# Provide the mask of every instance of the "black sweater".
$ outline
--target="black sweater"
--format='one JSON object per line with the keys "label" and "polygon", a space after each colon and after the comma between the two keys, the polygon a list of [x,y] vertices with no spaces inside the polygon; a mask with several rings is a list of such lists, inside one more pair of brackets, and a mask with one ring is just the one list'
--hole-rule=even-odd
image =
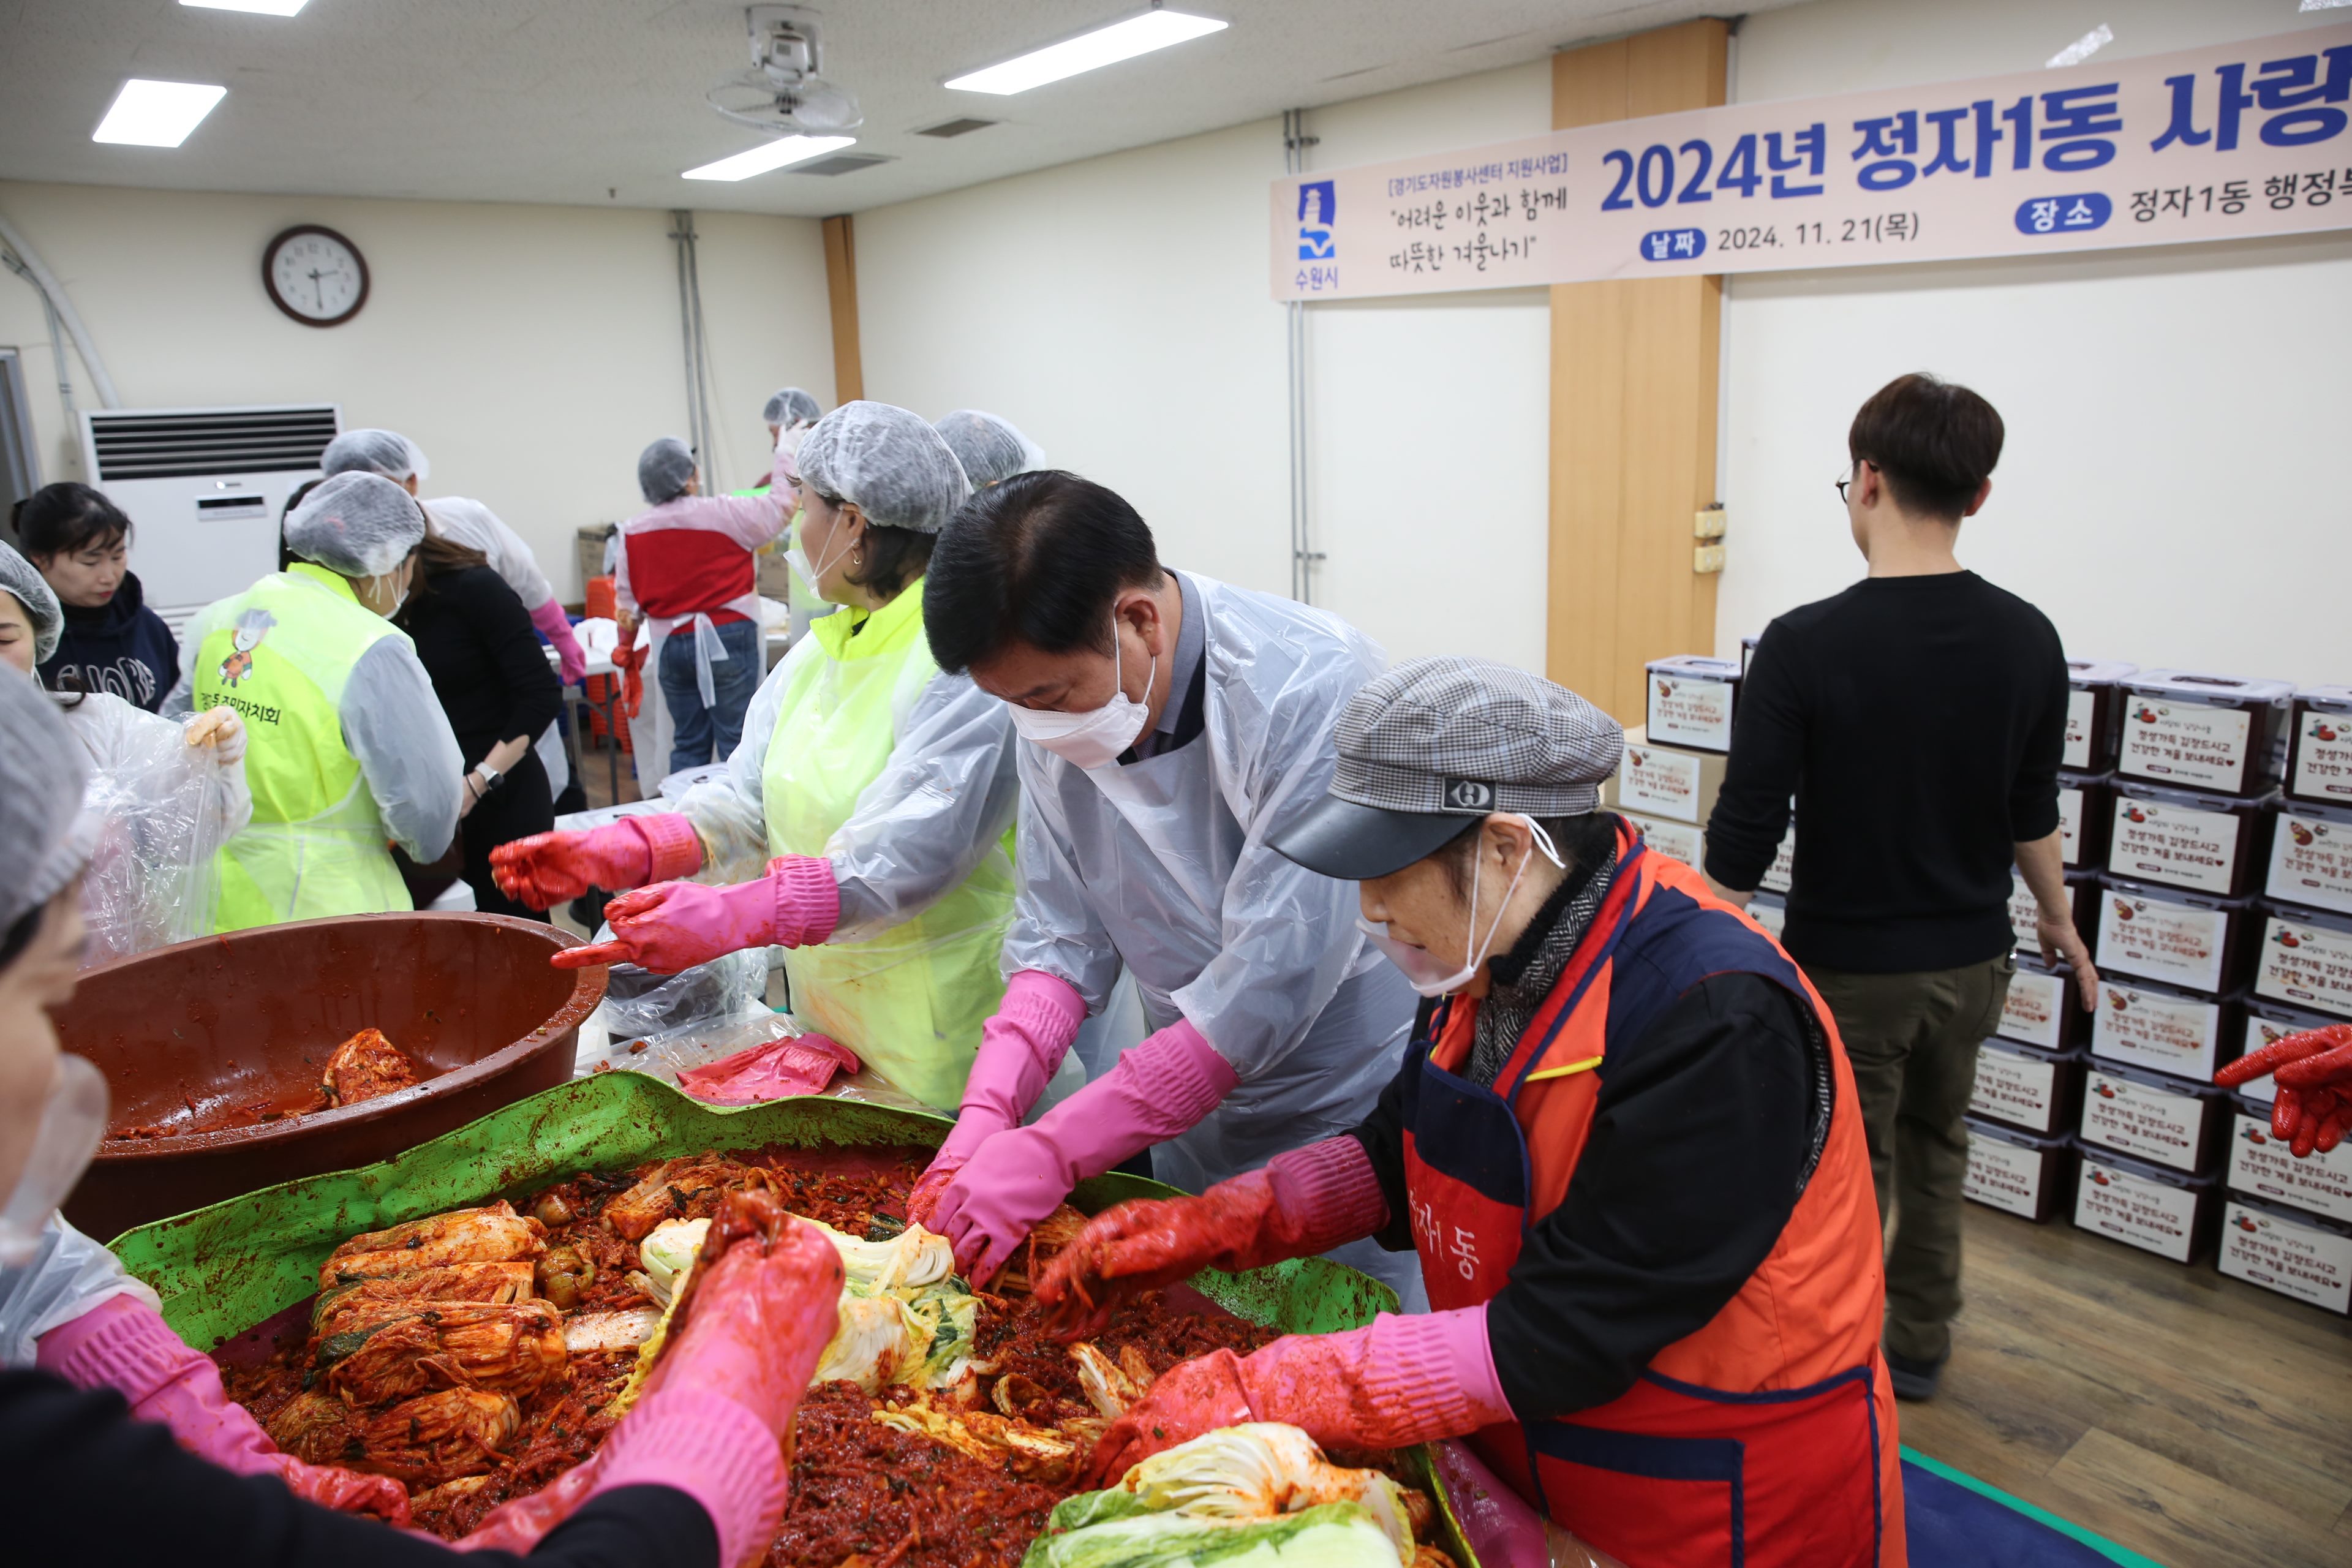
{"label": "black sweater", "polygon": [[433,684],[470,769],[499,742],[523,735],[536,740],[555,719],[561,701],[560,683],[528,613],[509,586],[488,566],[435,574],[400,615]]}
{"label": "black sweater", "polygon": [[110,693],[152,712],[177,682],[180,668],[176,643],[168,625],[143,604],[143,588],[135,574],[126,573],[110,600],[95,607],[63,606],[63,632],[56,653],[37,668],[43,683],[52,689]]}
{"label": "black sweater", "polygon": [[[1533,1226],[1502,1289],[1488,1302],[1487,1323],[1495,1368],[1514,1412],[1525,1421],[1571,1415],[1622,1395],[1661,1350],[1703,1327],[1737,1294],[1776,1244],[1808,1179],[1829,1109],[1822,1091],[1827,1071],[1792,997],[1768,979],[1745,973],[1708,977],[1667,1007],[1636,1039],[1610,1041],[1588,1139],[1560,1205]],[[1400,1080],[1392,1081],[1355,1136],[1364,1144],[1383,1189],[1391,1219],[1377,1239],[1391,1251],[1412,1247],[1404,1181]]]}
{"label": "black sweater", "polygon": [[140,1568],[163,1562],[180,1568],[719,1568],[716,1530],[701,1505],[671,1487],[650,1485],[618,1488],[590,1500],[525,1557],[500,1552],[460,1552],[373,1521],[348,1515],[295,1498],[275,1477],[242,1478],[184,1453],[163,1426],[132,1419],[120,1394],[80,1391],[44,1372],[0,1372],[0,1510],[11,1563],[97,1568]]}
{"label": "black sweater", "polygon": [[2042,838],[2059,826],[2056,773],[2062,756],[2068,691],[2065,660],[2057,631],[2035,606],[1964,571],[1959,574],[1865,579],[1836,596],[1792,610],[1767,626],[1742,689],[1726,776],[1706,829],[1706,872],[1727,889],[1753,890],[1774,858],[1794,802],[1797,840],[1783,945],[1801,963],[1837,972],[1888,973],[1951,970],[2000,957],[2014,945],[2008,911],[2015,844]]}

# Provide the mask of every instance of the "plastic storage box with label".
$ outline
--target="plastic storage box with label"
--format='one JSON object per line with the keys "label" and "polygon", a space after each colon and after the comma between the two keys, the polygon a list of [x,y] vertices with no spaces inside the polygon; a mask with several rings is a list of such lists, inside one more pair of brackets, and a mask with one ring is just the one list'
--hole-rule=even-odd
{"label": "plastic storage box with label", "polygon": [[2352,808],[2280,802],[2273,806],[2274,819],[2263,891],[2270,899],[2337,913],[2352,913]]}
{"label": "plastic storage box with label", "polygon": [[[2064,872],[2066,895],[2076,930],[2088,945],[2095,941],[2096,911],[2095,904],[2101,872],[2087,870]],[[2018,947],[2025,952],[2039,952],[2038,902],[2022,876],[2013,871],[2009,913]]]}
{"label": "plastic storage box with label", "polygon": [[2123,781],[2117,784],[2111,805],[2107,868],[2117,876],[2185,888],[2225,899],[2252,893],[2262,867],[2263,837],[2271,826],[2268,800],[2226,796]]}
{"label": "plastic storage box with label", "polygon": [[2075,1125],[2085,1069],[2081,1058],[1994,1040],[1986,1040],[1979,1051],[1969,1115],[2042,1136],[2063,1136]]}
{"label": "plastic storage box with label", "polygon": [[2220,999],[2118,975],[2102,977],[2100,1005],[2090,1045],[2094,1057],[2206,1084],[2221,1063],[2234,1058],[2234,1047],[2242,1036],[2236,1026],[2239,1004],[2235,999]]}
{"label": "plastic storage box with label", "polygon": [[1627,813],[1704,825],[1721,786],[1726,761],[1724,754],[1674,748],[1652,742],[1643,733],[1628,731],[1617,773],[1612,777],[1604,805]]}
{"label": "plastic storage box with label", "polygon": [[2123,712],[2117,773],[2180,787],[2233,795],[2261,795],[2275,786],[2283,775],[2294,689],[2288,682],[2161,669],[2144,672],[2122,683]]}
{"label": "plastic storage box with label", "polygon": [[[2239,1047],[2231,1058],[2260,1049],[2285,1037],[2343,1023],[2337,1019],[2250,996],[2242,1005],[2243,1023]],[[2242,1098],[2267,1107],[2275,1100],[2275,1084],[2267,1074],[2238,1086],[2236,1092]]]}
{"label": "plastic storage box with label", "polygon": [[2265,905],[2253,988],[2256,994],[2270,1000],[2331,1015],[2339,1019],[2352,1019],[2352,918],[2304,911],[2286,907]]}
{"label": "plastic storage box with label", "polygon": [[1626,816],[1649,847],[1695,868],[1704,867],[1704,830],[1696,825],[1639,816],[1629,812]]}
{"label": "plastic storage box with label", "polygon": [[2236,989],[2249,965],[2247,950],[2254,939],[2259,918],[2252,900],[2230,900],[2109,877],[2102,879],[2095,958],[2100,970],[2149,979],[2218,996]]}
{"label": "plastic storage box with label", "polygon": [[2099,868],[2106,865],[2115,775],[2061,772],[2058,778],[2062,864],[2069,869]]}
{"label": "plastic storage box with label", "polygon": [[2192,1175],[2207,1175],[2219,1163],[2221,1144],[2231,1121],[2232,1105],[2226,1090],[2135,1069],[2094,1064],[2086,1077],[2079,1129],[2082,1142]]}
{"label": "plastic storage box with label", "polygon": [[2315,1151],[2301,1159],[2273,1134],[2267,1107],[2241,1102],[2231,1136],[2229,1157],[2223,1179],[2231,1191],[2263,1198],[2342,1223],[2352,1222],[2352,1141],[2323,1154]]}
{"label": "plastic storage box with label", "polygon": [[1736,703],[1742,673],[1740,662],[1688,654],[1653,661],[1647,665],[1646,737],[1656,742],[1726,753],[1731,745]]}
{"label": "plastic storage box with label", "polygon": [[2294,757],[2287,782],[2288,794],[2305,801],[2352,805],[2352,686],[2307,687],[2295,693],[2294,715]]}
{"label": "plastic storage box with label", "polygon": [[1778,941],[1784,933],[1787,917],[1785,900],[1776,896],[1758,892],[1752,897],[1747,908],[1747,913]]}
{"label": "plastic storage box with label", "polygon": [[2217,1266],[2221,1273],[2341,1315],[2352,1313],[2352,1228],[2246,1198],[2233,1195],[2225,1201]]}
{"label": "plastic storage box with label", "polygon": [[2016,952],[2016,966],[1995,1032],[2000,1037],[2051,1052],[2072,1052],[2081,1042],[2085,1015],[2080,1005],[2073,969],[2063,964],[2053,966],[2042,963],[2029,946]]}
{"label": "plastic storage box with label", "polygon": [[2036,1136],[1971,1117],[1967,1121],[1969,1149],[1963,1190],[1965,1198],[2042,1224],[2066,1211],[2072,1201],[2072,1184],[2077,1153],[2064,1136]]}
{"label": "plastic storage box with label", "polygon": [[1793,801],[1790,823],[1776,851],[1775,858],[1761,876],[1759,884],[1759,889],[1785,896],[1791,889],[1793,882],[1793,855],[1795,834]]}
{"label": "plastic storage box with label", "polygon": [[2075,1226],[2180,1263],[2191,1263],[2202,1253],[2216,1222],[2220,1196],[2214,1177],[2193,1178],[2143,1162],[2084,1149],[2073,1207]]}
{"label": "plastic storage box with label", "polygon": [[2108,660],[2069,660],[2068,665],[2070,692],[2061,767],[2076,772],[2102,772],[2114,766],[2118,741],[2120,695],[2116,685],[2137,672],[2137,664]]}

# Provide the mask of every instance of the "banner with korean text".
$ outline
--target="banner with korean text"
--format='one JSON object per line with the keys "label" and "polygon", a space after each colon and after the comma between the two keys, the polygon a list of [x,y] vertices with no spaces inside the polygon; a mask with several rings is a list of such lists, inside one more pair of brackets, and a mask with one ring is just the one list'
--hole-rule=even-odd
{"label": "banner with korean text", "polygon": [[1691,273],[1728,273],[2100,249],[2352,227],[2352,24],[2215,47],[1937,86],[1695,110],[1588,126],[1493,146],[1279,180],[1272,186],[1272,287],[1276,300],[1339,299]]}

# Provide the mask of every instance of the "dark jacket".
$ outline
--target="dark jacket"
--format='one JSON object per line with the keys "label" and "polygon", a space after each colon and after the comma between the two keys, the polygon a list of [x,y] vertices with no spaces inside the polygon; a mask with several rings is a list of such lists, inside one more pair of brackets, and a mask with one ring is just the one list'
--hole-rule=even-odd
{"label": "dark jacket", "polygon": [[115,594],[105,605],[94,607],[63,606],[64,633],[55,655],[37,668],[43,683],[54,690],[109,691],[144,710],[155,711],[176,682],[180,668],[176,639],[163,618],[144,606],[142,586],[135,574],[126,573]]}

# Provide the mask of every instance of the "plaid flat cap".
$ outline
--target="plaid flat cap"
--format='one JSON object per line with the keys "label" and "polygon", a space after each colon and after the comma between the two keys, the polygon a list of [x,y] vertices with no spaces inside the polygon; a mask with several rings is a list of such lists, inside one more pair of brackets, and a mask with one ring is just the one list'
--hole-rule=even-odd
{"label": "plaid flat cap", "polygon": [[1579,694],[1514,667],[1457,655],[1415,660],[1392,668],[1360,689],[1345,706],[1335,729],[1336,766],[1326,797],[1271,840],[1277,851],[1304,867],[1338,879],[1357,880],[1388,875],[1432,853],[1459,834],[1469,821],[1496,811],[1546,818],[1580,816],[1598,808],[1600,784],[1615,771],[1624,745],[1622,726]]}

